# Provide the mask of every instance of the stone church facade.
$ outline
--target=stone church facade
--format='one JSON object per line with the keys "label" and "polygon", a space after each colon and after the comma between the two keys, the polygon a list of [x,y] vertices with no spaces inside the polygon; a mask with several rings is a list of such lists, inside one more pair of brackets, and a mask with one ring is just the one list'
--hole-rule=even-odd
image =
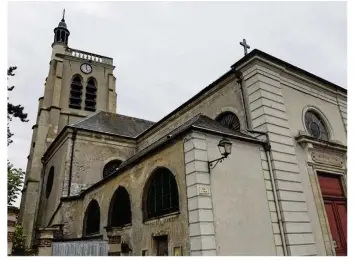
{"label": "stone church facade", "polygon": [[[347,255],[346,209],[347,90],[259,50],[255,49],[231,66],[230,70],[185,103],[156,123],[116,113],[116,82],[113,73],[114,67],[112,58],[86,52],[68,47],[69,30],[63,18],[55,30],[49,72],[45,83],[44,96],[39,99],[37,120],[34,126],[19,217],[23,224],[28,246],[37,248],[39,255],[69,255],[68,244],[85,252],[74,254],[116,255]],[[231,153],[221,156],[220,152],[221,140],[232,145]],[[222,157],[222,161],[209,162]]]}

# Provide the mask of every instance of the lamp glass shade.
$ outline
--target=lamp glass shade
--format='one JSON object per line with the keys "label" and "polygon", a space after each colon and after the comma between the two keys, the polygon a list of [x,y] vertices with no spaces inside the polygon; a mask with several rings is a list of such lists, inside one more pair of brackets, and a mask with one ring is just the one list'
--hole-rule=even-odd
{"label": "lamp glass shade", "polygon": [[222,156],[227,157],[230,153],[231,155],[232,143],[228,140],[223,138],[222,141],[221,139],[218,145],[219,150]]}

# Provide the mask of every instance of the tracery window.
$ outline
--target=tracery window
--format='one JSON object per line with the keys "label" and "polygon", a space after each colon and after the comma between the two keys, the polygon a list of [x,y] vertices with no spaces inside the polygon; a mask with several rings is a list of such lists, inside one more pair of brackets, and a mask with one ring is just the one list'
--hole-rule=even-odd
{"label": "tracery window", "polygon": [[307,130],[309,134],[315,138],[328,141],[329,139],[329,134],[326,127],[324,122],[318,113],[312,110],[310,110],[305,112],[305,125]]}
{"label": "tracery window", "polygon": [[240,122],[238,118],[234,113],[230,112],[224,112],[217,116],[215,120],[219,122],[223,125],[233,130],[238,131],[240,130]]}
{"label": "tracery window", "polygon": [[83,234],[86,236],[87,235],[91,235],[96,234],[100,232],[100,210],[98,202],[95,200],[91,200],[86,210],[84,220],[84,226],[83,230],[84,230]]}
{"label": "tracery window", "polygon": [[145,212],[145,219],[148,219],[161,216],[175,212],[178,212],[179,208],[179,200],[177,184],[175,177],[167,168],[161,167],[154,172],[147,183],[146,191]]}
{"label": "tracery window", "polygon": [[72,108],[77,109],[81,109],[82,95],[82,81],[80,76],[76,75],[77,76],[74,76],[72,81],[71,84],[70,92],[69,107]]}
{"label": "tracery window", "polygon": [[92,111],[96,111],[96,103],[97,91],[96,82],[94,78],[90,78],[88,81],[86,88],[86,93],[85,106],[85,110]]}
{"label": "tracery window", "polygon": [[109,162],[104,166],[103,173],[103,178],[104,178],[110,175],[116,171],[119,167],[122,162],[121,160],[113,160]]}
{"label": "tracery window", "polygon": [[129,194],[125,188],[121,186],[119,186],[115,192],[110,203],[108,224],[111,227],[123,227],[123,226],[131,224],[131,206],[130,201]]}

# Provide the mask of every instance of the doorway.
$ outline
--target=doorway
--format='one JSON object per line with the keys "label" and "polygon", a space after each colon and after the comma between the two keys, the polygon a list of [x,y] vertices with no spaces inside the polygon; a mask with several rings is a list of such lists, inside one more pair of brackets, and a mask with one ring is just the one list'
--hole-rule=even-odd
{"label": "doorway", "polygon": [[318,179],[324,203],[326,213],[335,249],[337,256],[347,256],[347,199],[345,195],[341,180],[341,176],[319,172],[318,175]]}
{"label": "doorway", "polygon": [[168,256],[168,236],[166,235],[162,235],[164,236],[156,236],[155,235],[154,240],[156,247],[156,255],[159,256]]}

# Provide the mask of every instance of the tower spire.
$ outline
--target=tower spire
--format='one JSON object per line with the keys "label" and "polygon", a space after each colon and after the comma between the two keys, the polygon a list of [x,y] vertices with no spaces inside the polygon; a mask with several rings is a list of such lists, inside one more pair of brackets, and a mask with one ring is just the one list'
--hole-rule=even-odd
{"label": "tower spire", "polygon": [[56,43],[63,44],[66,46],[68,45],[68,40],[70,33],[67,27],[65,20],[65,9],[63,9],[62,16],[62,18],[58,25],[54,30],[54,40],[53,44],[58,44]]}

